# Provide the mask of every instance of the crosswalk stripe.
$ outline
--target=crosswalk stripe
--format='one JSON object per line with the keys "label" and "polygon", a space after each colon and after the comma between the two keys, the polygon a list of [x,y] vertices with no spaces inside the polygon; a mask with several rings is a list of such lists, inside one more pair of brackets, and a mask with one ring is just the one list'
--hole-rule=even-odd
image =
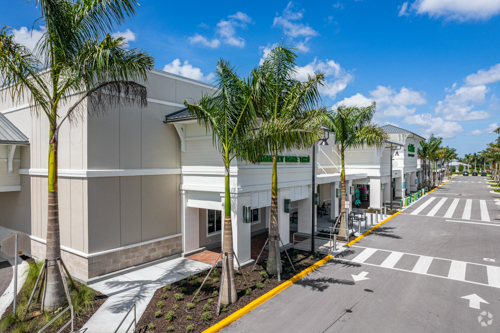
{"label": "crosswalk stripe", "polygon": [[444,217],[447,218],[452,218],[455,210],[456,210],[458,204],[460,200],[461,199],[455,198],[446,213]]}
{"label": "crosswalk stripe", "polygon": [[443,205],[446,202],[447,198],[442,198],[433,208],[427,215],[428,216],[434,216]]}
{"label": "crosswalk stripe", "polygon": [[490,220],[489,214],[487,208],[486,201],[484,200],[480,200],[481,219],[482,221],[486,221],[489,222]]}
{"label": "crosswalk stripe", "polygon": [[403,255],[405,253],[397,252],[392,252],[384,261],[380,266],[382,267],[389,268],[393,268]]}
{"label": "crosswalk stripe", "polygon": [[466,203],[462,217],[462,219],[470,220],[471,218],[471,217],[472,199],[468,199],[467,198]]}
{"label": "crosswalk stripe", "polygon": [[411,215],[417,215],[419,213],[429,205],[432,201],[436,199],[436,197],[431,197],[424,203],[419,207],[412,212]]}
{"label": "crosswalk stripe", "polygon": [[500,267],[491,266],[487,266],[488,285],[495,287],[500,288]]}
{"label": "crosswalk stripe", "polygon": [[466,267],[466,263],[461,261],[456,261],[452,260],[449,272],[448,277],[449,278],[454,280],[465,281]]}
{"label": "crosswalk stripe", "polygon": [[369,257],[377,251],[376,249],[368,248],[366,249],[353,259],[352,260],[353,262],[362,263],[366,261]]}
{"label": "crosswalk stripe", "polygon": [[418,260],[412,271],[413,272],[417,273],[426,274],[433,260],[433,258],[431,257],[421,256]]}

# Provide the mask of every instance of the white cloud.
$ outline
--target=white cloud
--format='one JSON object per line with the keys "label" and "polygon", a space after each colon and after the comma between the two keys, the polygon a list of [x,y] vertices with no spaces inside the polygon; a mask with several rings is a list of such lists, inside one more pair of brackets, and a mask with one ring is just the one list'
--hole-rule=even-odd
{"label": "white cloud", "polygon": [[410,3],[406,2],[402,4],[399,8],[400,8],[398,16],[407,16],[409,15],[407,9],[408,11],[408,4]]}
{"label": "white cloud", "polygon": [[304,52],[308,52],[309,48],[306,44],[308,40],[312,37],[319,35],[319,33],[308,25],[298,21],[302,20],[305,9],[298,10],[293,2],[289,2],[286,7],[283,11],[281,16],[277,15],[274,19],[273,23],[273,27],[278,27],[282,28],[286,35],[291,38],[306,38],[301,42],[295,44],[296,48],[300,51]]}
{"label": "white cloud", "polygon": [[416,110],[415,108],[409,108],[406,106],[415,105],[423,105],[427,102],[422,93],[407,88],[403,86],[398,92],[389,86],[379,86],[374,90],[370,91],[371,98],[368,98],[359,93],[353,96],[335,104],[334,108],[340,105],[351,106],[366,106],[371,105],[374,100],[377,105],[377,111],[375,115],[376,120],[379,121],[383,118],[392,117],[397,117],[399,118],[414,114]]}
{"label": "white cloud", "polygon": [[489,113],[485,111],[470,111],[474,109],[474,104],[483,104],[485,100],[485,95],[489,92],[489,88],[484,85],[479,85],[477,86],[464,86],[457,89],[452,93],[447,95],[443,101],[439,101],[436,108],[435,107],[436,114],[442,114],[446,120],[464,121],[469,120],[485,119],[490,117]]}
{"label": "white cloud", "polygon": [[124,42],[125,42],[124,46],[127,47],[129,46],[129,42],[137,40],[136,39],[136,34],[129,29],[126,29],[126,30],[122,32],[120,31],[113,33],[111,35],[113,38],[122,37],[124,38]]}
{"label": "white cloud", "polygon": [[439,137],[445,138],[452,138],[463,131],[462,126],[456,122],[452,121],[447,121],[440,117],[434,117],[428,113],[423,114],[419,114],[415,115],[407,116],[403,121],[408,124],[413,124],[418,125],[422,134],[423,132],[423,136],[428,137],[432,134]]}
{"label": "white cloud", "polygon": [[479,135],[487,133],[493,133],[499,126],[496,122],[491,124],[486,128],[481,130],[479,129],[471,131],[468,135]]}
{"label": "white cloud", "polygon": [[431,17],[443,17],[449,20],[465,21],[474,20],[486,20],[500,13],[500,0],[417,0],[411,4],[411,10],[419,14],[427,14]]}
{"label": "white cloud", "polygon": [[212,80],[215,74],[212,73],[205,77],[202,72],[200,68],[194,67],[190,64],[186,59],[182,65],[179,59],[175,59],[170,63],[164,66],[163,70],[171,73],[183,76],[189,78],[201,81],[205,81],[208,82]]}
{"label": "white cloud", "polygon": [[278,43],[273,43],[275,44],[269,44],[266,46],[259,46],[259,49],[263,51],[263,55],[259,62],[259,66],[262,65],[266,57],[268,56],[272,49],[279,45]]}
{"label": "white cloud", "polygon": [[216,38],[210,39],[197,33],[193,36],[188,38],[191,44],[200,44],[206,47],[213,48],[218,48],[222,43],[231,46],[242,48],[245,46],[245,39],[236,35],[236,28],[246,29],[248,25],[253,20],[248,15],[239,11],[235,15],[228,15],[228,19],[222,19],[217,23],[215,32]]}
{"label": "white cloud", "polygon": [[332,8],[340,9],[344,9],[344,5],[339,1],[338,1],[332,5],[334,7]]}
{"label": "white cloud", "polygon": [[26,27],[22,27],[18,30],[16,29],[12,29],[15,41],[25,46],[33,52],[36,46],[36,45],[46,31],[46,27],[40,25],[39,30],[35,29],[30,30]]}
{"label": "white cloud", "polygon": [[480,70],[475,74],[468,75],[465,80],[467,85],[481,85],[493,83],[500,81],[500,63],[491,67],[487,70]]}
{"label": "white cloud", "polygon": [[220,45],[220,41],[217,39],[208,40],[207,38],[199,34],[195,33],[195,35],[191,37],[188,37],[188,41],[189,40],[191,44],[201,44],[206,47],[213,48],[218,48]]}
{"label": "white cloud", "polygon": [[319,91],[332,99],[334,99],[339,92],[343,91],[346,87],[354,78],[354,76],[343,69],[340,65],[333,60],[322,61],[315,58],[312,62],[304,66],[296,66],[296,79],[302,81],[306,81],[310,75],[311,76],[318,72],[322,72],[325,76],[326,82],[325,86],[319,87]]}

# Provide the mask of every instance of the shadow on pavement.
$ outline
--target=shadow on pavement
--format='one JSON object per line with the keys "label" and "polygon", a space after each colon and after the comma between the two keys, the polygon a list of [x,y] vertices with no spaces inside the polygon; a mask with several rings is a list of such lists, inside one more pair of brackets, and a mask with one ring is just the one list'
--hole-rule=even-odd
{"label": "shadow on pavement", "polygon": [[331,285],[335,284],[350,285],[355,285],[354,281],[347,280],[343,279],[337,279],[329,277],[323,277],[319,278],[315,278],[303,279],[295,283],[295,284],[306,288],[310,288],[311,291],[317,291],[322,292],[327,289]]}
{"label": "shadow on pavement", "polygon": [[374,230],[373,230],[371,234],[378,236],[396,239],[402,239],[402,237],[394,234],[393,229],[397,229],[394,227],[380,227]]}

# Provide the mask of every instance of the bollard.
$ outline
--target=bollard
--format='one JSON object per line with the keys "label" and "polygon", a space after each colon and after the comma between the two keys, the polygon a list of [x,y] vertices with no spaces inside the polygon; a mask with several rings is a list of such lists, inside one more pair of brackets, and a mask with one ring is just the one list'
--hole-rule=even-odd
{"label": "bollard", "polygon": [[377,210],[376,215],[376,224],[378,224],[380,220],[379,219],[379,213]]}
{"label": "bollard", "polygon": [[365,220],[364,218],[365,226],[365,232],[367,229],[367,217],[365,213]]}
{"label": "bollard", "polygon": [[358,220],[358,232],[360,236],[361,234],[361,222],[362,221]]}
{"label": "bollard", "polygon": [[337,236],[338,235],[334,234],[334,251],[337,251],[337,246],[336,248],[337,240],[336,242]]}

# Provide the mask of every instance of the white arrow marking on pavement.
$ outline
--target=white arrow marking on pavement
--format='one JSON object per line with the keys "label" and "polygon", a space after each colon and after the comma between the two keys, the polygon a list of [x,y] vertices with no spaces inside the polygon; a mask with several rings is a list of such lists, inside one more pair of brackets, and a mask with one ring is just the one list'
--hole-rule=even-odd
{"label": "white arrow marking on pavement", "polygon": [[489,304],[489,303],[480,297],[476,294],[472,294],[470,295],[461,297],[461,298],[470,300],[469,301],[469,307],[471,308],[480,309],[480,303],[484,303]]}
{"label": "white arrow marking on pavement", "polygon": [[351,275],[355,282],[365,280],[366,280],[370,279],[365,276],[369,273],[364,271],[359,274],[357,275]]}

